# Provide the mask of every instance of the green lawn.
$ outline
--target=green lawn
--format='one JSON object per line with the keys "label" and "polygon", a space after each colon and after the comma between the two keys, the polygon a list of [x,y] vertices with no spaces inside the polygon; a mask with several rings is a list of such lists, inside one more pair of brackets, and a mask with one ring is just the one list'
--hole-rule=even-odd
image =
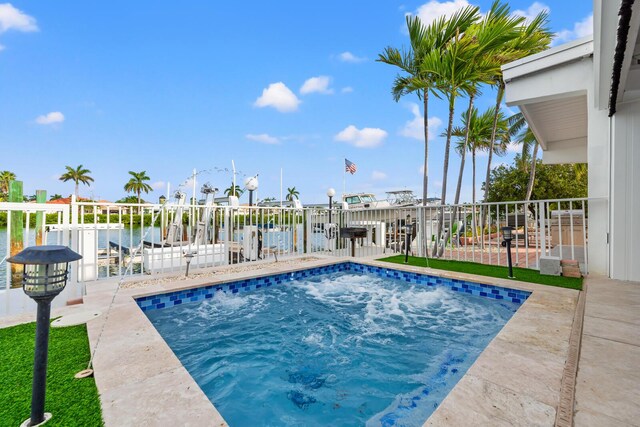
{"label": "green lawn", "polygon": [[[409,257],[408,264],[412,266],[424,267],[472,274],[491,277],[504,278],[508,278],[508,268],[504,267],[468,262],[433,259],[428,259],[417,257]],[[554,276],[542,275],[536,270],[513,267],[514,280],[567,288],[581,290],[583,278],[574,278],[559,276]],[[395,256],[378,259],[382,261],[399,264],[405,264],[405,258],[403,254]]]}
{"label": "green lawn", "polygon": [[[45,426],[80,426],[87,427],[103,425],[97,389],[93,378],[75,379],[74,374],[85,369],[90,357],[89,344],[85,325],[63,328],[52,328],[50,332],[45,412],[53,413],[53,418]],[[30,416],[35,330],[35,322],[6,328],[0,330],[0,426],[18,426]]]}

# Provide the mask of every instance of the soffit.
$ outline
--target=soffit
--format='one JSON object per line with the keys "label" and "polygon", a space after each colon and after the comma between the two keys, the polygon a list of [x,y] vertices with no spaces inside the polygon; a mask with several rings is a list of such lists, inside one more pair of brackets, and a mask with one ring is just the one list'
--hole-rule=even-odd
{"label": "soffit", "polygon": [[575,96],[528,104],[520,106],[531,128],[544,150],[548,149],[550,143],[577,144],[586,144],[588,128],[587,95]]}

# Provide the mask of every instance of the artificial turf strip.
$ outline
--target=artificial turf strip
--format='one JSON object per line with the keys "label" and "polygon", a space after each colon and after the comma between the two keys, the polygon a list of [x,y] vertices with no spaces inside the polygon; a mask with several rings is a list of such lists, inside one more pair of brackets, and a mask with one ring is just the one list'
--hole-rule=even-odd
{"label": "artificial turf strip", "polygon": [[[427,259],[419,257],[409,257],[408,261],[408,265],[422,267],[429,267],[431,268],[499,278],[508,278],[508,267],[505,267],[468,262],[448,260],[433,259],[431,258]],[[583,278],[574,278],[559,276],[542,275],[536,270],[513,267],[514,280],[560,287],[581,290]],[[405,255],[397,255],[392,257],[382,258],[378,260],[398,264],[405,264]]]}
{"label": "artificial turf strip", "polygon": [[[50,329],[45,411],[53,414],[52,419],[46,423],[46,427],[63,426],[77,426],[90,427],[103,425],[97,389],[93,378],[75,379],[74,375],[87,367],[90,356],[89,344],[85,325]],[[17,426],[30,417],[35,331],[35,322],[16,326],[0,329],[0,426]]]}

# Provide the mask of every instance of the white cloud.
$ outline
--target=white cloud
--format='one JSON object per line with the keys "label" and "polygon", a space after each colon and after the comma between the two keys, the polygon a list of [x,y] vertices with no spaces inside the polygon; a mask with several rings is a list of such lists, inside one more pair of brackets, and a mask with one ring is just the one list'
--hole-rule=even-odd
{"label": "white cloud", "polygon": [[265,133],[261,134],[249,134],[245,135],[246,138],[250,140],[266,144],[279,144],[280,140],[276,137],[271,136]]}
{"label": "white cloud", "polygon": [[372,180],[377,181],[384,180],[387,178],[387,174],[383,172],[379,171],[373,171],[371,177]]}
{"label": "white cloud", "polygon": [[151,186],[153,189],[154,190],[161,190],[165,188],[166,188],[166,183],[163,181],[156,181],[151,184]]}
{"label": "white cloud", "polygon": [[[412,120],[406,122],[404,127],[400,131],[400,135],[407,137],[424,141],[424,119],[421,113],[418,105],[414,103],[410,103],[409,106],[414,117]],[[429,140],[433,140],[438,133],[438,129],[442,124],[442,120],[437,117],[431,117],[428,119],[429,133]]]}
{"label": "white cloud", "polygon": [[9,3],[0,4],[0,34],[9,30],[14,30],[24,32],[31,32],[38,31],[38,29],[35,18],[34,18],[15,8]]}
{"label": "white cloud", "polygon": [[343,87],[341,90],[341,93],[352,93],[354,89],[352,87],[348,86],[347,87]]}
{"label": "white cloud", "polygon": [[442,16],[448,17],[460,9],[470,5],[467,0],[456,0],[440,2],[435,0],[432,0],[418,7],[418,8],[415,14],[419,17],[424,24],[428,25],[436,19]]}
{"label": "white cloud", "polygon": [[341,142],[345,142],[360,148],[372,148],[381,145],[388,134],[383,129],[377,128],[369,128],[357,129],[354,125],[350,125],[337,134],[334,139]]}
{"label": "white cloud", "polygon": [[593,14],[591,14],[582,20],[578,22],[574,23],[574,27],[572,30],[564,29],[556,33],[555,34],[551,45],[555,45],[575,39],[587,36],[593,33]]}
{"label": "white cloud", "polygon": [[319,76],[317,77],[313,77],[306,80],[300,90],[300,94],[304,95],[316,92],[323,94],[331,94],[335,91],[329,87],[331,80],[330,76]]}
{"label": "white cloud", "polygon": [[65,119],[64,115],[60,112],[51,112],[47,114],[39,116],[35,119],[36,123],[42,125],[48,125],[58,123],[62,123]]}
{"label": "white cloud", "polygon": [[514,16],[524,17],[527,22],[531,22],[538,14],[544,11],[548,13],[550,12],[550,8],[546,5],[539,2],[535,2],[529,6],[526,10],[515,10],[513,13]]}
{"label": "white cloud", "polygon": [[262,108],[265,107],[272,107],[281,112],[292,112],[297,110],[298,106],[301,102],[291,90],[282,82],[269,84],[268,88],[264,89],[261,96],[255,101],[254,106]]}
{"label": "white cloud", "polygon": [[5,48],[5,46],[0,44],[0,51],[4,50]]}
{"label": "white cloud", "polygon": [[342,53],[337,57],[343,62],[354,63],[358,63],[363,62],[367,60],[367,58],[363,57],[359,57],[355,55],[348,51],[346,51]]}

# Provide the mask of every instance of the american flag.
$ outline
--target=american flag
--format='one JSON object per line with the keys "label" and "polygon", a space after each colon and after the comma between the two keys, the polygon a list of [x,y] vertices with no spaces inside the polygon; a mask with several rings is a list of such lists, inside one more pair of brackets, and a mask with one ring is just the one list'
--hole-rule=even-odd
{"label": "american flag", "polygon": [[357,167],[355,163],[352,162],[345,158],[345,171],[350,173],[353,174],[357,171]]}

